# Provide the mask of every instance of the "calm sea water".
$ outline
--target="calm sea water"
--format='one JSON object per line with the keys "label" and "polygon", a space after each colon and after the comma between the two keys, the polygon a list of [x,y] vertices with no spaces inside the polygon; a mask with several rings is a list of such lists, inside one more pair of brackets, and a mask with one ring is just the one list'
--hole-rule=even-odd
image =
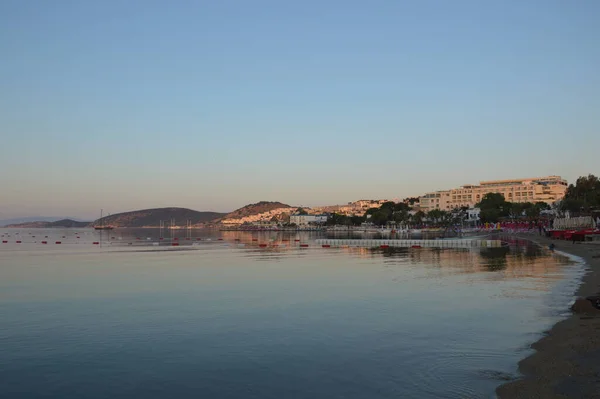
{"label": "calm sea water", "polygon": [[[7,243],[0,246],[0,397],[13,398],[246,398],[492,398],[495,387],[516,374],[518,360],[529,354],[528,345],[538,339],[542,331],[560,319],[583,268],[563,256],[517,242],[507,249],[490,250],[422,249],[393,250],[298,248],[295,238],[310,244],[316,235],[196,231],[193,240],[185,240],[186,232],[179,232],[181,247],[151,246],[160,232],[147,230],[97,232],[86,230],[28,230],[0,230]],[[258,248],[264,241],[270,247]],[[91,244],[102,239],[102,246]]]}

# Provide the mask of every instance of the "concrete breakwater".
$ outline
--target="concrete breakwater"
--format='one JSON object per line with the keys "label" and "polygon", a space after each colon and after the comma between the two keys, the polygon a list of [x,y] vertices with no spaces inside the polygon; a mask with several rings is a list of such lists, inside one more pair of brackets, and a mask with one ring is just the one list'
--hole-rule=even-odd
{"label": "concrete breakwater", "polygon": [[369,248],[378,247],[388,247],[411,248],[417,247],[432,248],[494,248],[501,247],[504,243],[500,240],[465,239],[447,240],[410,240],[376,239],[319,239],[315,241],[318,245],[334,247],[365,247]]}

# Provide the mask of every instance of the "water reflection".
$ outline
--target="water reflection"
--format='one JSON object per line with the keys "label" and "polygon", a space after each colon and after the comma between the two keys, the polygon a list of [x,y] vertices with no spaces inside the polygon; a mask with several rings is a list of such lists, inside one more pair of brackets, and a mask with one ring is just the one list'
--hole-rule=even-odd
{"label": "water reflection", "polygon": [[[522,354],[518,351],[556,320],[554,313],[544,311],[555,298],[565,298],[551,291],[570,269],[565,258],[522,242],[511,242],[511,247],[494,249],[362,248],[320,248],[313,244],[323,233],[297,232],[222,232],[207,230],[173,232],[173,237],[190,246],[155,253],[142,243],[160,238],[159,230],[135,229],[109,231],[55,230],[42,233],[73,245],[51,246],[31,245],[20,253],[0,247],[0,317],[5,345],[1,349],[6,383],[0,389],[0,397],[128,397],[161,398],[167,392],[175,397],[205,396],[233,399],[253,397],[344,398],[435,397],[445,398],[486,397],[492,394],[499,379],[509,378]],[[134,244],[124,250],[81,244],[99,239]],[[136,382],[127,393],[123,393],[123,379]],[[37,240],[40,232],[27,231],[22,234]],[[300,248],[299,243],[310,243],[309,248]],[[190,245],[199,237],[200,245]]]}
{"label": "water reflection", "polygon": [[489,271],[496,271],[505,269],[507,266],[507,257],[510,252],[510,248],[506,247],[502,247],[498,248],[488,248],[480,250],[480,255],[485,261],[485,265]]}

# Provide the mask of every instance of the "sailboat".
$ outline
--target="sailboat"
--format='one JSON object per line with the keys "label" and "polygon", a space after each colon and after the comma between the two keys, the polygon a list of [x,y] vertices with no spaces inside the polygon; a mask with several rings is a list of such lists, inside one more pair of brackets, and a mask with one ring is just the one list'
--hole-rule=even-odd
{"label": "sailboat", "polygon": [[96,230],[111,230],[115,227],[108,225],[104,225],[103,216],[103,211],[101,208],[101,218],[100,216],[101,225],[97,226],[98,225],[94,226],[95,231]]}

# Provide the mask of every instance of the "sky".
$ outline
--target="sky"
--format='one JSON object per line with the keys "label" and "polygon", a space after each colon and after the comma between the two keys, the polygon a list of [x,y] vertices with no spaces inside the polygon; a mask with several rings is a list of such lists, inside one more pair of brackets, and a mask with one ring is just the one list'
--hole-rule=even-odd
{"label": "sky", "polygon": [[560,175],[571,181],[589,173],[600,174],[600,2],[593,0],[544,0],[300,1],[155,1],[1,0],[0,5],[0,218],[40,215],[97,218],[101,208],[110,213],[153,207],[180,206],[198,210],[229,211],[261,199],[305,206],[337,204],[368,198],[401,198],[491,179]]}

